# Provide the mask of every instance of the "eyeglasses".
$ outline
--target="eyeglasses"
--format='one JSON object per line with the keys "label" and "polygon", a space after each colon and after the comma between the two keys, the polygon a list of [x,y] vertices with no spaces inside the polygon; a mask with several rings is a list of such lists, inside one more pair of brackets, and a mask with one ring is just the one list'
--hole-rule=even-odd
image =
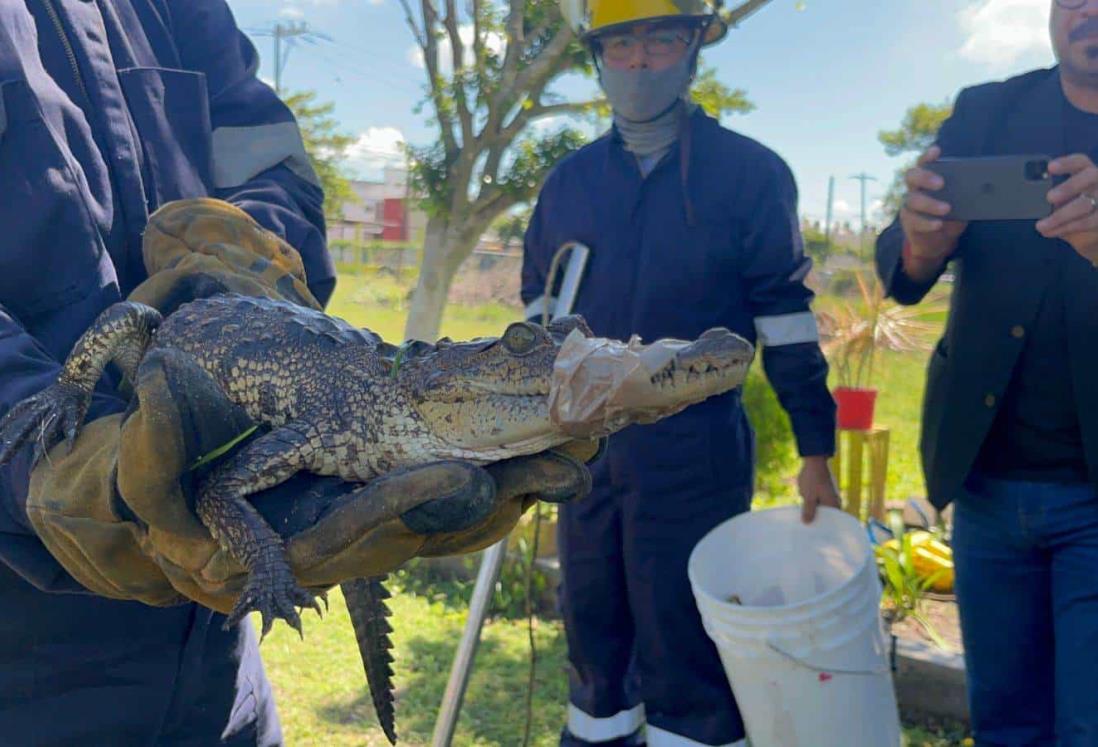
{"label": "eyeglasses", "polygon": [[1087,4],[1088,0],[1055,0],[1055,4],[1060,7],[1067,10],[1074,10],[1082,8]]}
{"label": "eyeglasses", "polygon": [[604,57],[610,61],[619,62],[631,59],[638,47],[642,47],[647,55],[654,58],[668,57],[682,52],[691,41],[692,33],[678,30],[653,31],[643,36],[625,34],[604,36],[599,41]]}

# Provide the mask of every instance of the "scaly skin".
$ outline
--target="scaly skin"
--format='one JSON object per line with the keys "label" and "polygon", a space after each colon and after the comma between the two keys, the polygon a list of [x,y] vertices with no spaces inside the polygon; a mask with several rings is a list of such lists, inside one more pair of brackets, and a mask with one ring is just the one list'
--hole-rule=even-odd
{"label": "scaly skin", "polygon": [[[525,323],[512,324],[500,338],[393,347],[371,332],[293,304],[227,294],[187,303],[166,319],[147,306],[126,302],[109,307],[76,345],[55,385],[19,404],[0,422],[0,465],[33,438],[38,457],[63,438],[72,443],[84,417],[94,387],[108,362],[115,362],[131,384],[147,351],[167,347],[187,353],[252,420],[271,429],[219,464],[198,490],[197,514],[219,544],[249,571],[246,587],[226,624],[231,625],[253,610],[261,613],[264,636],[278,617],[302,632],[297,608],[318,607],[313,595],[296,584],[281,539],[246,498],[282,482],[302,470],[360,483],[395,469],[445,459],[462,459],[478,464],[539,452],[570,440],[549,419],[548,402],[554,363],[564,336],[577,329],[592,336],[579,316],[556,320],[547,328]],[[724,330],[707,332],[651,378],[647,407],[668,405],[668,412],[741,383],[754,352],[749,344]],[[387,736],[394,741],[388,627],[381,579],[349,581],[344,587],[374,699]],[[456,531],[480,518],[427,504],[405,518],[424,533]],[[611,429],[659,418],[650,409],[633,417],[623,412]],[[479,510],[470,502],[465,514]]]}
{"label": "scaly skin", "polygon": [[341,584],[341,589],[349,609],[354,609],[360,612],[351,616],[357,642],[375,709],[384,732],[390,743],[395,744],[397,740],[395,729],[392,662],[390,635],[392,628],[387,619],[390,613],[384,601],[391,596],[380,578],[350,580]]}

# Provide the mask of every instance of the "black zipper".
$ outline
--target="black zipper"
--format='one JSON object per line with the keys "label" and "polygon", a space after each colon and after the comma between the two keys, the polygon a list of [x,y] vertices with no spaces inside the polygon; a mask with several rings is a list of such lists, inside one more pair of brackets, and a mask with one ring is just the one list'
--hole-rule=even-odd
{"label": "black zipper", "polygon": [[90,102],[90,97],[82,76],[74,50],[67,35],[63,24],[52,0],[41,0],[59,36],[79,88],[86,101]]}

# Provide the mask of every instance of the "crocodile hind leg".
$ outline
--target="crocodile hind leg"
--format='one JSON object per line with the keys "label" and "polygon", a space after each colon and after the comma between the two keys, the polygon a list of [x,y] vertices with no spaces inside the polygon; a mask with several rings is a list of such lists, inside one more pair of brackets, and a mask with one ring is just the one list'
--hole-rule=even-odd
{"label": "crocodile hind leg", "polygon": [[0,464],[5,463],[31,439],[35,441],[34,463],[63,438],[71,445],[81,427],[95,387],[107,365],[113,361],[119,368],[128,383],[135,381],[136,371],[161,321],[161,315],[154,309],[139,303],[123,302],[108,307],[76,343],[54,384],[15,405],[0,422]]}
{"label": "crocodile hind leg", "polygon": [[296,608],[310,607],[321,613],[316,596],[298,585],[291,571],[282,539],[245,497],[279,484],[307,466],[315,447],[306,429],[292,426],[278,428],[248,444],[238,453],[217,468],[200,487],[196,507],[199,518],[222,547],[247,569],[249,575],[244,589],[225,624],[226,629],[239,622],[249,612],[258,611],[262,618],[262,638],[269,632],[276,618],[282,618],[302,635],[301,621]]}
{"label": "crocodile hind leg", "polygon": [[384,601],[391,596],[384,584],[384,576],[349,580],[340,585],[345,598],[374,707],[384,733],[391,744],[396,744],[393,686],[391,627],[387,619],[391,613]]}

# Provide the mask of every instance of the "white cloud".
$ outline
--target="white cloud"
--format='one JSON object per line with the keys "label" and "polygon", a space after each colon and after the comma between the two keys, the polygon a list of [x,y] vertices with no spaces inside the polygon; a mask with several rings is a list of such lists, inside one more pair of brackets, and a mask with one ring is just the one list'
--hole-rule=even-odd
{"label": "white cloud", "polygon": [[1045,53],[1052,56],[1048,25],[1050,0],[977,0],[958,11],[958,21],[966,38],[960,50],[961,56],[971,61],[997,67],[1010,65],[1025,55],[1033,53]]}
{"label": "white cloud", "polygon": [[832,208],[834,214],[847,215],[855,213],[850,204],[845,200],[840,198],[833,201]]}
{"label": "white cloud", "polygon": [[278,15],[283,18],[298,19],[304,18],[306,14],[301,8],[294,6],[290,6],[282,8]]}
{"label": "white cloud", "polygon": [[401,146],[406,142],[403,133],[395,127],[369,127],[348,149],[346,155],[347,166],[358,176],[375,176],[387,165],[399,165],[404,163],[404,154]]}
{"label": "white cloud", "polygon": [[[458,34],[464,48],[464,65],[471,65],[474,61],[472,46],[474,34],[474,27],[470,24],[459,27]],[[447,75],[452,72],[452,52],[448,36],[443,36],[439,41],[439,72]],[[498,53],[502,53],[506,45],[505,37],[501,34],[491,33],[486,36],[485,43],[489,50]],[[407,59],[416,67],[423,69],[425,65],[423,51],[416,45],[409,48],[407,52]]]}

